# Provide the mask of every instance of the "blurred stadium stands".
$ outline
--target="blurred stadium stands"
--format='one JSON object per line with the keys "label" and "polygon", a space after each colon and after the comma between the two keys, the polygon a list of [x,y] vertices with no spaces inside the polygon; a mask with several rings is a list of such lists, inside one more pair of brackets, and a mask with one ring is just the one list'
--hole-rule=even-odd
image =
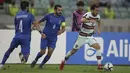
{"label": "blurred stadium stands", "polygon": [[[130,30],[130,13],[129,15],[130,11],[130,4],[129,0],[108,0],[111,5],[111,8],[114,10],[115,14],[115,18],[113,19],[109,19],[105,17],[104,16],[104,8],[106,7],[100,7],[100,13],[102,20],[102,29],[100,30],[104,31],[109,32],[107,31],[116,32],[129,32]],[[72,12],[77,8],[76,5],[77,0],[54,0],[55,4],[61,4],[63,7],[63,14],[66,18],[67,28],[68,32],[71,28],[72,18]],[[10,28],[10,29],[14,28],[13,23],[13,19],[14,17],[9,15],[8,12],[8,3],[4,3],[3,5],[0,5],[0,18],[1,16],[0,21],[0,28],[3,29]],[[28,1],[32,1],[34,2],[34,6],[36,10],[36,19],[38,19],[42,17],[43,15],[47,14],[47,9],[49,5],[49,0],[30,0]],[[87,11],[87,8],[90,4],[95,3],[100,3],[101,0],[82,0],[86,3],[85,4],[84,10]],[[20,0],[15,0],[18,7],[19,7]],[[2,7],[4,8],[1,8]]]}

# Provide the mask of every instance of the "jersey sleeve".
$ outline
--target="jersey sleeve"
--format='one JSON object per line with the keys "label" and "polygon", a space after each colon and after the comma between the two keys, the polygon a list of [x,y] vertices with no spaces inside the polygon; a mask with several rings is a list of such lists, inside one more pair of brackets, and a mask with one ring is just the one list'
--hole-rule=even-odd
{"label": "jersey sleeve", "polygon": [[48,14],[44,16],[39,22],[45,22],[43,21],[47,20],[49,15]]}
{"label": "jersey sleeve", "polygon": [[65,22],[65,18],[64,16],[62,22]]}
{"label": "jersey sleeve", "polygon": [[98,21],[100,21],[100,15],[98,15]]}
{"label": "jersey sleeve", "polygon": [[83,18],[89,18],[88,12],[87,14],[86,12],[83,16]]}
{"label": "jersey sleeve", "polygon": [[61,25],[62,26],[64,27],[66,25],[65,21],[65,17],[63,17]]}
{"label": "jersey sleeve", "polygon": [[35,20],[35,18],[32,14],[31,19],[32,24]]}

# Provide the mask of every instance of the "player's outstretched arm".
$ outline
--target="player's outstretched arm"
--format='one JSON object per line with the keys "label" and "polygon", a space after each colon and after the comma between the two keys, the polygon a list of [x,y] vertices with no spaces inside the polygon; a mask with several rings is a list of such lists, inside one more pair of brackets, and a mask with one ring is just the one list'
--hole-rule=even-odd
{"label": "player's outstretched arm", "polygon": [[38,30],[42,30],[40,28],[40,22],[36,21],[35,21],[31,24],[33,24],[32,27],[32,29],[40,31]]}
{"label": "player's outstretched arm", "polygon": [[33,25],[37,31],[41,34],[42,38],[46,38],[46,36],[43,32],[42,34],[42,31],[40,27],[40,23],[42,22],[36,21],[33,23]]}
{"label": "player's outstretched arm", "polygon": [[61,33],[65,32],[65,24],[66,26],[65,22],[62,22],[61,27],[62,28],[58,31],[58,35],[63,34]]}
{"label": "player's outstretched arm", "polygon": [[32,30],[37,30],[36,26],[37,27],[39,27],[40,23],[37,21],[33,21],[32,26]]}
{"label": "player's outstretched arm", "polygon": [[34,26],[36,29],[37,30],[41,33],[42,33],[41,29],[40,28],[40,24],[46,20],[47,20],[49,15],[45,15],[44,17],[37,21],[33,22]]}

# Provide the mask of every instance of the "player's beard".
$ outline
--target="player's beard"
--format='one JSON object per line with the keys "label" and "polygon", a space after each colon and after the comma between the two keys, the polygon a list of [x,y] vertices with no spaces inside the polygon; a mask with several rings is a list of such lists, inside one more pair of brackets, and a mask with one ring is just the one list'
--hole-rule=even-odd
{"label": "player's beard", "polygon": [[58,16],[62,15],[62,13],[60,13],[56,12],[57,17]]}

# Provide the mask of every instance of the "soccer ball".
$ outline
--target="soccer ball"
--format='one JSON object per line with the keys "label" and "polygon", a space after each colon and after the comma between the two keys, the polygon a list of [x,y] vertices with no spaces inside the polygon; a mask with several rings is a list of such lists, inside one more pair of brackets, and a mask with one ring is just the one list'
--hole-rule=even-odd
{"label": "soccer ball", "polygon": [[113,64],[109,62],[107,62],[104,66],[104,70],[107,71],[112,71],[113,69]]}

